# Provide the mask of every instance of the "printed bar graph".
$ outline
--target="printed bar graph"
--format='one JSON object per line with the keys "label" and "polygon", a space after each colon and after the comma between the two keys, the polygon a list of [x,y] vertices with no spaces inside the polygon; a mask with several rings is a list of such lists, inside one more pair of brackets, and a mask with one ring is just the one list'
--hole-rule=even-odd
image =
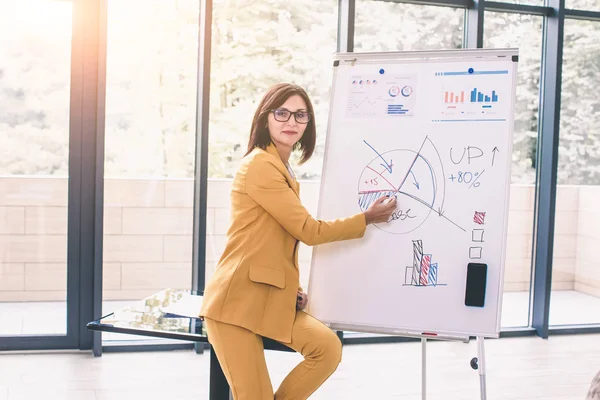
{"label": "printed bar graph", "polygon": [[[435,95],[436,104],[431,108],[431,122],[437,123],[456,122],[478,122],[482,121],[497,122],[505,122],[507,118],[507,111],[510,105],[509,89],[506,83],[512,73],[508,70],[479,70],[475,68],[462,69],[458,66],[456,71],[444,71],[436,72],[434,80],[437,91]],[[425,249],[425,253],[433,254],[432,266],[435,261],[436,254]],[[439,264],[443,271],[446,264]]]}
{"label": "printed bar graph", "polygon": [[402,115],[407,114],[409,110],[404,108],[404,106],[400,104],[391,104],[387,106],[387,114],[390,115]]}
{"label": "printed bar graph", "polygon": [[463,91],[455,93],[456,92],[449,91],[445,91],[444,94],[444,103],[448,104],[457,103],[464,103],[465,101],[465,92]]}
{"label": "printed bar graph", "polygon": [[476,88],[474,88],[470,93],[470,102],[474,103],[479,102],[477,103],[486,102],[498,102],[499,99],[497,94],[495,90],[492,91],[491,96],[488,95],[481,92]]}

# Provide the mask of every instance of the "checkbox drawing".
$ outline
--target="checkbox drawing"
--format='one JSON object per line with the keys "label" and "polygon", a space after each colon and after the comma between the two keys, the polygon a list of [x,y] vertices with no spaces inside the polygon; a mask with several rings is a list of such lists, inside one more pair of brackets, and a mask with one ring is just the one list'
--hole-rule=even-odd
{"label": "checkbox drawing", "polygon": [[472,259],[481,259],[482,253],[482,247],[470,247],[469,250],[469,258]]}
{"label": "checkbox drawing", "polygon": [[476,223],[480,225],[484,225],[485,221],[486,212],[481,212],[475,211],[473,221]]}
{"label": "checkbox drawing", "polygon": [[473,229],[472,232],[472,241],[475,242],[484,242],[484,230],[482,229]]}

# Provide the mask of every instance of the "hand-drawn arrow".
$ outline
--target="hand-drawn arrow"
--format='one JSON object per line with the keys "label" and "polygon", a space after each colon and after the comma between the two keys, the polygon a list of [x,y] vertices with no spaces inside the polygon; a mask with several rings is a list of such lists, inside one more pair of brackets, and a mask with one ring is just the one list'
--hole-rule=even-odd
{"label": "hand-drawn arrow", "polygon": [[417,187],[415,188],[420,189],[419,184],[413,172],[411,171],[409,171],[412,176],[414,181],[413,184]]}
{"label": "hand-drawn arrow", "polygon": [[388,163],[382,155],[365,140],[363,140],[365,144],[371,148],[384,162],[384,164],[380,164],[385,167],[386,170],[390,173],[392,173],[392,167],[391,160],[389,164]]}
{"label": "hand-drawn arrow", "polygon": [[460,229],[464,232],[466,232],[466,230],[453,221],[444,215],[445,211],[440,207],[438,207],[437,212],[440,217],[442,217],[450,222]]}
{"label": "hand-drawn arrow", "polygon": [[493,147],[495,148],[492,151],[493,154],[492,159],[492,166],[494,165],[494,161],[496,153],[497,152],[499,151],[497,147]]}

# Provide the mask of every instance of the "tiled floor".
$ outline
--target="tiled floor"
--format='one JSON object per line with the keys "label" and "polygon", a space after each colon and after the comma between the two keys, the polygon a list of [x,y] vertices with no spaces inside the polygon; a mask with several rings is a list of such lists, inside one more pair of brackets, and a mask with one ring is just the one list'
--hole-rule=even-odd
{"label": "tiled floor", "polygon": [[[34,303],[0,303],[0,335],[55,334],[65,334],[66,328],[66,307],[64,302],[38,302]],[[554,291],[551,296],[550,325],[563,325],[600,323],[600,298],[574,291]],[[503,297],[502,320],[502,327],[528,326],[529,292],[506,292]],[[113,301],[104,303],[103,308],[104,315],[132,303],[128,301]],[[103,339],[108,340],[135,340],[140,338],[136,336],[130,337],[117,334],[104,334]]]}
{"label": "tiled floor", "polygon": [[[191,351],[125,353],[107,353],[96,359],[88,352],[66,353],[20,354],[0,353],[0,400],[193,400],[208,399],[209,351],[199,356]],[[591,380],[600,367],[600,335],[554,336],[547,340],[532,337],[485,340],[487,366],[487,399],[492,400],[584,400]],[[342,363],[332,377],[310,398],[315,400],[348,399],[375,400],[386,399],[421,400],[421,344],[407,343],[345,346]],[[477,352],[476,343],[430,342],[427,346],[427,400],[479,400],[479,374],[470,368],[469,361]],[[267,351],[266,358],[275,389],[287,374],[301,358],[298,354]]]}

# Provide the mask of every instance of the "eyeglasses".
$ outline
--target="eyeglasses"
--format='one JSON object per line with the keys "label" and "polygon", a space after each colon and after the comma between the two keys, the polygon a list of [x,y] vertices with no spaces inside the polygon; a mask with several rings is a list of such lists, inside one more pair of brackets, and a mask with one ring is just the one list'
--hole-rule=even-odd
{"label": "eyeglasses", "polygon": [[300,124],[305,124],[310,121],[311,115],[309,112],[301,110],[301,111],[292,112],[286,109],[282,108],[271,110],[273,114],[276,121],[283,122],[287,122],[290,118],[293,113],[296,122]]}

